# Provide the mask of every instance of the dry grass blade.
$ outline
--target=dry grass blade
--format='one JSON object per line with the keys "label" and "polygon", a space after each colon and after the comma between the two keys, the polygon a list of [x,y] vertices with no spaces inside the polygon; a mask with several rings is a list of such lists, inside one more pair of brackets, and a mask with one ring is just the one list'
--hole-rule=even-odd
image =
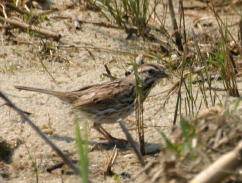
{"label": "dry grass blade", "polygon": [[180,14],[179,12],[180,16],[180,29],[181,29],[183,25],[183,32],[184,44],[185,50],[187,49],[186,46],[187,42],[186,27],[185,18],[184,9],[183,0],[179,0],[179,4]]}
{"label": "dry grass blade", "polygon": [[[166,95],[164,105],[168,102],[170,97],[177,91],[179,86],[180,86],[181,80],[178,81],[174,83],[176,84],[172,84],[174,85],[168,90],[168,94]],[[203,71],[204,69],[204,67],[199,67],[201,68],[196,68],[196,69],[191,72],[193,73],[198,73]],[[188,73],[183,74],[183,79],[186,79],[189,75],[190,74],[192,73],[190,72],[186,72]]]}
{"label": "dry grass blade", "polygon": [[113,174],[112,170],[111,169],[115,162],[117,158],[118,154],[118,150],[116,146],[115,146],[110,157],[108,159],[106,165],[105,163],[104,175],[107,176],[112,176]]}
{"label": "dry grass blade", "polygon": [[47,68],[41,59],[40,58],[40,62],[43,68],[51,78],[53,81],[53,82],[57,83],[57,81],[56,80],[48,70]]}
{"label": "dry grass blade", "polygon": [[16,106],[1,92],[0,93],[0,97],[5,101],[7,105],[17,112],[22,118],[23,120],[27,122],[40,137],[56,152],[62,159],[74,172],[76,174],[80,175],[80,170],[74,165],[73,164],[69,158],[53,143],[52,143],[44,133],[29,119],[23,111]]}
{"label": "dry grass blade", "polygon": [[125,134],[127,139],[131,145],[134,150],[134,151],[137,156],[139,161],[142,166],[145,166],[145,162],[142,156],[142,155],[138,149],[135,143],[135,142],[132,137],[128,131],[128,130],[125,125],[125,122],[124,121],[120,119],[121,120],[118,120],[119,123],[122,129]]}
{"label": "dry grass blade", "polygon": [[28,24],[24,22],[13,19],[7,18],[3,18],[5,17],[0,16],[0,20],[2,21],[10,24],[23,29],[30,30],[37,32],[47,37],[53,38],[53,39],[58,41],[59,39],[60,41],[61,35],[50,31],[33,25]]}
{"label": "dry grass blade", "polygon": [[220,67],[221,67],[221,74],[223,77],[225,88],[226,88],[229,95],[235,97],[239,97],[240,95],[238,91],[238,88],[236,78],[237,70],[236,65],[230,52],[228,46],[229,39],[231,39],[235,42],[236,42],[231,32],[229,31],[227,26],[220,17],[216,11],[214,7],[213,3],[211,3],[211,7],[209,7],[212,11],[213,12],[216,19],[221,37],[221,47],[222,45],[221,51],[223,56],[223,60],[224,60]]}
{"label": "dry grass blade", "polygon": [[117,79],[116,77],[112,75],[110,70],[106,64],[104,66],[106,71],[107,72],[102,74],[107,77],[111,80],[111,81]]}
{"label": "dry grass blade", "polygon": [[21,14],[24,14],[29,15],[29,12],[24,10],[24,9],[19,8],[16,6],[8,2],[6,3],[5,4],[5,5],[8,9],[13,10]]}
{"label": "dry grass blade", "polygon": [[[70,45],[66,44],[64,44],[60,45],[62,44],[58,45],[58,47],[72,48],[85,49],[90,49],[98,51],[102,51],[108,53],[123,55],[129,55],[135,57],[139,56],[139,52],[135,53],[122,50],[113,49],[100,47],[91,46],[81,46],[73,44]],[[152,55],[148,54],[143,54],[143,57],[151,59],[155,59],[156,57]],[[82,45],[86,44],[88,45],[88,43],[84,43],[83,41]]]}
{"label": "dry grass blade", "polygon": [[139,96],[139,100],[138,98],[137,103],[136,116],[137,127],[139,140],[140,144],[140,151],[144,156],[145,152],[145,148],[144,133],[144,129],[143,114],[143,105],[141,100],[142,100]]}

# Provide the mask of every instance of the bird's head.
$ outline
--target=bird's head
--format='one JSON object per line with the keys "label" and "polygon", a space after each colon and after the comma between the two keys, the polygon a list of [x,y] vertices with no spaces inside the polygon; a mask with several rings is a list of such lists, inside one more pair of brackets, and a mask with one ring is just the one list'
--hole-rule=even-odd
{"label": "bird's head", "polygon": [[163,78],[169,77],[168,76],[168,74],[163,70],[165,70],[163,66],[157,64],[153,64],[149,63],[151,64],[143,64],[139,66],[138,67],[137,71],[138,71],[139,78],[144,82],[144,84],[146,83],[155,82]]}
{"label": "bird's head", "polygon": [[[168,74],[163,70],[165,70],[164,67],[158,64],[154,64],[148,63],[150,64],[145,64],[139,65],[137,69],[138,77],[140,79],[144,94],[147,96],[149,92],[155,85],[160,79],[168,77]],[[135,77],[133,76],[129,76],[133,78]]]}

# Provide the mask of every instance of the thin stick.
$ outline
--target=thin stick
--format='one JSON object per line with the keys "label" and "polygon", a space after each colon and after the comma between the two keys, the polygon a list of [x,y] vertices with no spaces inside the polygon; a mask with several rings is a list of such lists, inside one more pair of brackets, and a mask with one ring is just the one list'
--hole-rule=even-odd
{"label": "thin stick", "polygon": [[116,77],[112,76],[111,72],[108,67],[106,63],[104,66],[105,67],[106,73],[103,73],[103,75],[109,78],[111,79],[109,80],[113,80],[118,79]]}
{"label": "thin stick", "polygon": [[61,35],[50,31],[45,29],[43,29],[39,27],[25,23],[26,22],[21,22],[17,20],[14,20],[9,18],[5,18],[1,16],[0,15],[0,20],[8,23],[23,29],[30,30],[37,32],[46,36],[46,37],[50,37],[53,38],[53,39],[58,41],[61,37]]}
{"label": "thin stick", "polygon": [[206,169],[199,173],[195,178],[190,181],[190,183],[218,183],[235,173],[235,170],[240,167],[241,163],[241,157],[242,145],[242,141],[240,141],[236,147],[231,151],[223,155],[216,161]]}
{"label": "thin stick", "polygon": [[56,152],[62,159],[65,163],[66,164],[75,172],[73,173],[80,175],[80,171],[79,168],[77,168],[67,156],[53,143],[52,143],[44,133],[29,119],[24,112],[15,105],[0,91],[0,97],[5,101],[7,105],[17,112],[22,118],[22,119],[26,121],[40,137]]}
{"label": "thin stick", "polygon": [[7,2],[5,5],[6,5],[6,7],[19,13],[23,15],[23,14],[30,15],[29,12],[26,11],[15,6],[10,3]]}
{"label": "thin stick", "polygon": [[104,171],[104,175],[107,176],[112,176],[113,174],[112,170],[111,169],[115,162],[117,158],[118,154],[118,150],[116,146],[115,146],[110,157],[109,157],[107,162],[106,163]]}
{"label": "thin stick", "polygon": [[118,121],[120,125],[120,127],[121,127],[123,131],[126,136],[127,139],[133,148],[135,153],[137,156],[139,161],[142,166],[145,166],[145,162],[141,154],[141,153],[137,147],[131,135],[125,125],[125,122],[121,119],[118,120]]}
{"label": "thin stick", "polygon": [[183,51],[183,49],[181,37],[180,32],[178,30],[177,22],[175,16],[174,8],[172,0],[168,0],[168,3],[171,17],[172,21],[172,22],[174,33],[175,38],[177,47],[178,47],[179,51]]}
{"label": "thin stick", "polygon": [[47,73],[56,84],[57,82],[55,79],[48,70],[47,68],[44,64],[42,60],[40,58],[40,62],[42,66]]}

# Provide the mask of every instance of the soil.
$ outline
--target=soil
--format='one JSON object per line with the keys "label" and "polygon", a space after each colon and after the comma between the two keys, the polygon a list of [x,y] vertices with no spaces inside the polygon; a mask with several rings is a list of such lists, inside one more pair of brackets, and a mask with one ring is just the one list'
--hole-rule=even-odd
{"label": "soil", "polygon": [[[128,64],[140,54],[146,54],[146,48],[156,45],[152,42],[135,37],[129,40],[126,39],[127,35],[122,29],[100,26],[90,23],[81,23],[81,30],[75,30],[70,19],[58,18],[56,17],[70,17],[75,14],[79,19],[91,22],[115,23],[107,21],[100,12],[91,11],[81,7],[75,7],[55,12],[48,15],[48,21],[44,21],[41,26],[47,29],[61,34],[61,45],[76,45],[80,48],[60,46],[57,50],[52,50],[52,56],[50,52],[43,54],[40,47],[42,41],[46,44],[56,44],[55,42],[37,37],[16,29],[12,32],[19,43],[9,41],[1,34],[0,65],[0,91],[4,92],[15,104],[23,110],[30,113],[29,117],[58,147],[73,159],[77,159],[76,149],[74,117],[70,106],[54,97],[42,94],[18,90],[13,87],[17,85],[22,85],[64,91],[76,90],[82,87],[110,80],[102,75],[105,71],[104,63],[116,77],[122,77],[129,66]],[[66,166],[49,173],[45,169],[62,161],[53,151],[32,129],[27,123],[22,121],[18,114],[3,104],[0,109],[0,127],[0,142],[7,142],[13,148],[8,160],[0,161],[0,182],[26,183],[39,182],[59,182],[72,183],[82,181],[79,177],[72,174]],[[150,148],[164,147],[163,139],[160,132],[164,132],[168,136],[172,136],[171,130],[177,97],[175,93],[163,107],[167,92],[178,79],[172,76],[169,80],[164,80],[155,87],[144,104],[145,139]],[[104,176],[103,172],[107,161],[111,154],[113,147],[107,149],[97,148],[89,152],[89,165],[90,181],[95,182],[132,182],[131,178],[140,171],[141,167],[131,147],[119,150],[118,157],[112,169],[116,176]],[[185,11],[187,30],[193,27],[196,32],[197,30],[193,22],[203,17],[212,22],[213,28],[218,29],[215,19],[209,10],[193,8]],[[240,22],[239,15],[232,12],[229,8],[221,7],[220,14],[223,19],[228,21],[232,33],[236,35],[238,31],[238,26],[232,24]],[[89,124],[89,132],[90,150],[96,143],[105,142],[97,132]],[[126,138],[118,124],[108,124],[103,127],[117,138]],[[138,141],[135,123],[135,118],[134,114],[125,119],[128,128],[136,141]],[[63,7],[72,1],[52,1],[51,7]],[[199,1],[187,1],[184,6],[205,6],[206,4]],[[157,159],[159,152],[144,156],[145,161],[149,162]],[[167,13],[166,24],[168,30],[172,31],[170,18]],[[163,6],[159,4],[157,12],[164,17]],[[217,92],[221,99],[225,101],[226,92]],[[136,181],[143,182],[145,175],[141,174]],[[145,62],[157,62],[154,60],[145,58]],[[241,87],[242,82],[238,79],[238,86]],[[176,13],[179,6],[175,3]],[[151,24],[157,24],[155,18]],[[121,53],[117,51],[122,51],[128,53]],[[37,166],[38,172],[34,171]],[[91,49],[95,47],[101,49]]]}

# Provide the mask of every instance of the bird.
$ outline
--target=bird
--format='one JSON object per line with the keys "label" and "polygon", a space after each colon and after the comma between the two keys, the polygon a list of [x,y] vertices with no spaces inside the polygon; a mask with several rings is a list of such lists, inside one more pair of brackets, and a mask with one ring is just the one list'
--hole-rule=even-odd
{"label": "bird", "polygon": [[[31,87],[21,86],[15,86],[16,89],[42,93],[54,96],[65,102],[70,104],[76,109],[81,112],[86,114],[93,122],[93,128],[103,135],[109,142],[114,142],[119,140],[113,136],[102,127],[102,124],[111,124],[117,122],[119,118],[124,119],[132,113],[135,109],[136,92],[137,78],[133,72],[122,78],[117,78],[111,81],[105,82],[100,84],[96,84],[84,87],[78,90],[68,92],[56,91],[45,89]],[[153,87],[163,78],[167,78],[169,75],[165,71],[164,67],[158,64],[150,63],[146,63],[141,65],[137,66],[137,71],[138,77],[142,87],[142,102],[144,102]]]}

